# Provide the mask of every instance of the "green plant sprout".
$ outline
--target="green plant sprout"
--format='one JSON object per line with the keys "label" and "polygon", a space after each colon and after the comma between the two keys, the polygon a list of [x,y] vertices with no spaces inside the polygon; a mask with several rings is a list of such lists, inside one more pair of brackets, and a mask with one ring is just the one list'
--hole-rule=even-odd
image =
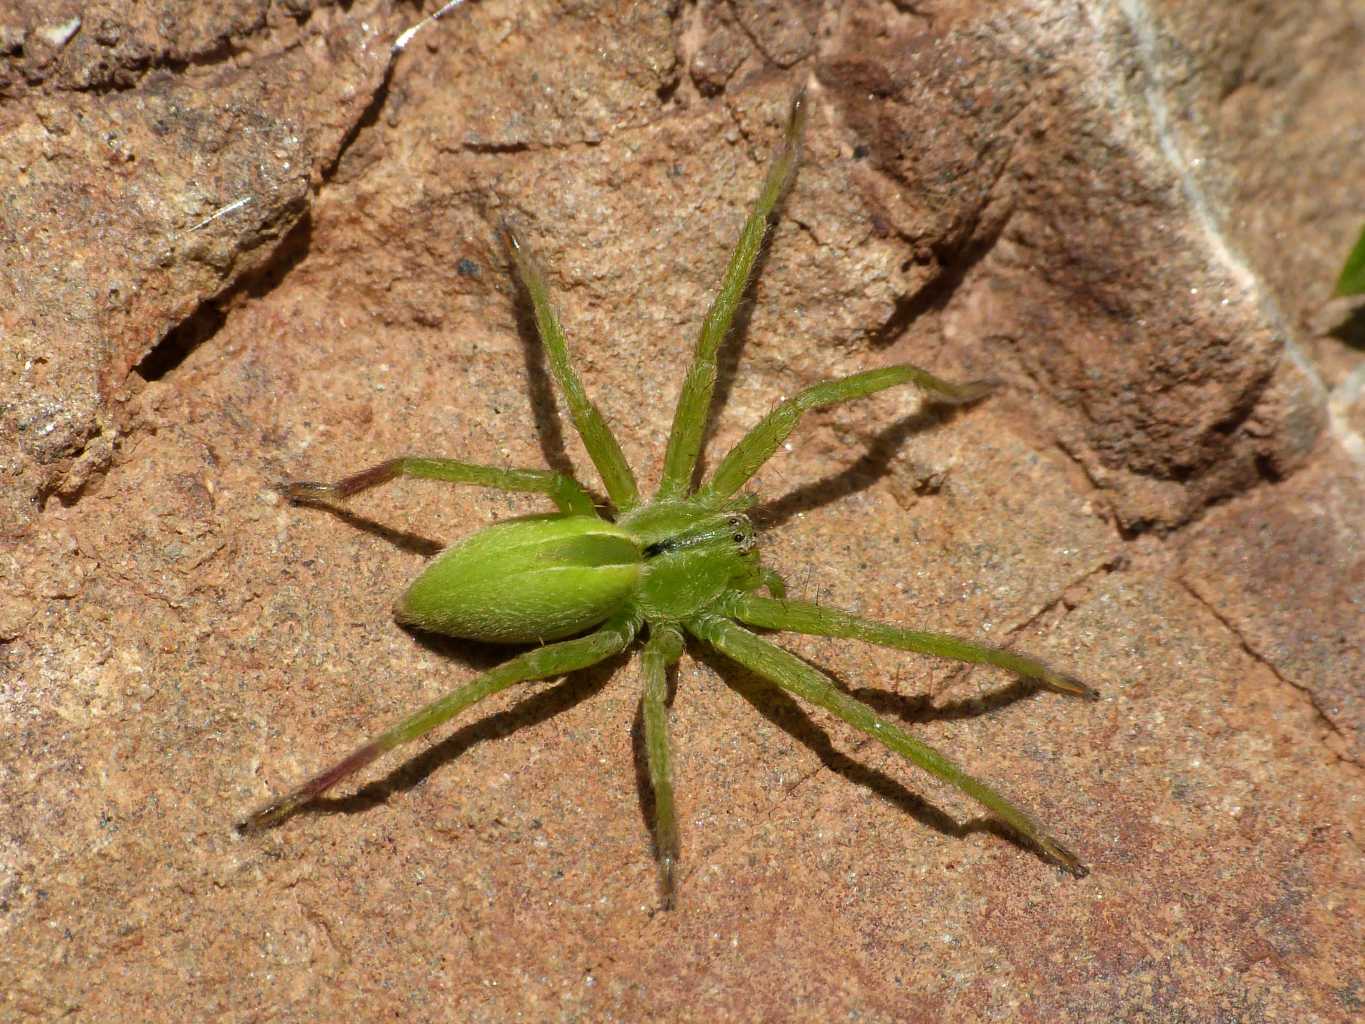
{"label": "green plant sprout", "polygon": [[771,220],[797,169],[807,109],[803,92],[793,98],[783,137],[703,324],[678,399],[657,493],[646,501],[615,437],[572,366],[563,330],[550,301],[545,277],[515,232],[503,229],[515,274],[531,299],[538,332],[576,428],[616,511],[613,519],[601,516],[583,486],[566,475],[546,470],[497,468],[441,458],[397,457],[331,484],[293,482],[280,489],[294,503],[328,505],[403,476],[547,495],[559,511],[494,524],[440,553],[395,604],[397,621],[426,631],[490,643],[539,644],[470,681],[387,729],[293,791],[250,815],[243,830],[274,825],[372,761],[516,683],[573,673],[624,651],[647,629],[641,662],[645,759],[655,802],[654,839],[662,904],[672,906],[680,847],[668,735],[666,671],[682,655],[685,634],[703,642],[753,673],[842,719],[925,771],[962,791],[1054,862],[1080,878],[1087,872],[1079,859],[1027,812],[944,755],[844,692],[824,673],[746,627],[844,638],[966,662],[997,666],[1058,692],[1095,698],[1088,686],[1028,656],[937,633],[906,630],[805,601],[787,599],[781,576],[761,564],[747,510],[755,500],[739,490],[789,437],[803,413],[909,383],[932,401],[962,406],[984,397],[991,386],[983,381],[956,385],[906,363],[813,384],[780,403],[734,446],[704,483],[693,485],[717,373],[717,354],[748,286]]}

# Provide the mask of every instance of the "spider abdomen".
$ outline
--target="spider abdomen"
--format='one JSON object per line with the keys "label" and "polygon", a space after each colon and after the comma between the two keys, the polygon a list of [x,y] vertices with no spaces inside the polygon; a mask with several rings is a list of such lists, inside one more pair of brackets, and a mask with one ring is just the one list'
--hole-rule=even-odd
{"label": "spider abdomen", "polygon": [[398,621],[437,633],[480,641],[515,643],[557,640],[583,632],[607,619],[634,592],[644,559],[639,541],[629,532],[594,516],[545,514],[491,525],[438,555],[413,582],[394,607]]}

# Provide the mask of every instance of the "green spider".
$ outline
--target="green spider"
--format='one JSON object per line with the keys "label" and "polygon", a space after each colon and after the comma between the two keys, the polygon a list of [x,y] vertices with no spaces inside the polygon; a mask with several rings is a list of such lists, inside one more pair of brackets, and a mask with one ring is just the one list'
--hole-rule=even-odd
{"label": "green spider", "polygon": [[560,511],[493,524],[436,556],[395,605],[398,622],[436,633],[491,643],[540,644],[459,687],[389,728],[293,791],[252,814],[241,826],[249,830],[274,825],[381,755],[430,731],[480,701],[515,684],[581,670],[628,649],[644,627],[642,716],[648,772],[655,800],[654,835],[662,903],[672,906],[680,845],[671,774],[666,704],[668,666],[680,659],[686,633],[781,688],[825,709],[936,777],[960,789],[1078,878],[1087,872],[1078,859],[1027,812],[935,750],[838,688],[824,673],[741,625],[850,639],[967,662],[998,666],[1060,692],[1095,698],[1091,688],[1033,658],[941,634],[906,630],[786,596],[781,576],[761,564],[747,510],[755,500],[739,491],[791,433],[804,412],[911,383],[933,401],[961,405],[985,396],[988,383],[952,384],[910,364],[893,365],[815,384],[782,402],[737,443],[701,486],[692,486],[717,373],[716,357],[749,283],[771,219],[797,168],[807,108],[803,92],[792,100],[783,138],[703,324],[678,402],[657,493],[645,501],[616,439],[578,379],[542,273],[516,234],[504,227],[512,264],[533,305],[537,329],[574,424],[616,510],[615,519],[603,517],[578,481],[548,470],[512,470],[436,458],[402,456],[330,484],[294,482],[280,488],[291,502],[327,505],[402,476],[545,494]]}

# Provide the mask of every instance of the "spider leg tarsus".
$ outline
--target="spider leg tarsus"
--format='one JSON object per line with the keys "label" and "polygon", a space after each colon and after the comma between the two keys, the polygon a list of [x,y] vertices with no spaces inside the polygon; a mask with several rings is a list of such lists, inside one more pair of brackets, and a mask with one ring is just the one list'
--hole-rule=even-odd
{"label": "spider leg tarsus", "polygon": [[672,854],[660,856],[658,860],[658,885],[660,900],[660,910],[670,911],[676,908],[676,877],[677,859]]}
{"label": "spider leg tarsus", "polygon": [[335,486],[314,481],[281,481],[272,488],[286,500],[295,505],[315,505],[326,504],[338,498]]}
{"label": "spider leg tarsus", "polygon": [[1075,695],[1089,701],[1096,702],[1100,700],[1102,696],[1098,690],[1072,676],[1059,673],[1052,674],[1061,681],[1060,691],[1065,693]]}
{"label": "spider leg tarsus", "polygon": [[1034,681],[1041,683],[1047,688],[1064,695],[1075,696],[1093,702],[1102,699],[1099,691],[1071,675],[1045,667],[1044,674],[1037,677]]}
{"label": "spider leg tarsus", "polygon": [[957,406],[964,406],[980,401],[1003,386],[1003,381],[995,378],[984,378],[957,385],[952,385],[953,393],[938,391],[933,394],[933,400],[946,404]]}
{"label": "spider leg tarsus", "polygon": [[245,818],[235,823],[234,827],[236,832],[241,835],[258,834],[279,826],[301,806],[303,802],[287,797],[273,801],[254,810]]}
{"label": "spider leg tarsus", "polygon": [[1078,856],[1060,842],[1050,835],[1037,836],[1037,842],[1043,853],[1060,868],[1075,878],[1080,879],[1087,877],[1090,873],[1088,868],[1081,862]]}
{"label": "spider leg tarsus", "polygon": [[497,231],[501,241],[507,247],[509,254],[515,259],[522,259],[526,257],[525,247],[513,223],[507,216],[503,215],[498,219]]}

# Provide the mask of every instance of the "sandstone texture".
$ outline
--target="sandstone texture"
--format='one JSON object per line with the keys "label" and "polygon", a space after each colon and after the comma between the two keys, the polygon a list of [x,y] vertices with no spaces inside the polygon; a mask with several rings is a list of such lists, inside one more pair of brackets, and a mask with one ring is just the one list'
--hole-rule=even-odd
{"label": "sandstone texture", "polygon": [[[292,0],[0,2],[0,905],[0,1021],[955,1021],[1350,1022],[1365,1008],[1361,766],[1365,765],[1365,305],[1329,295],[1365,209],[1365,3],[1160,0],[763,0],[482,0],[427,28],[399,55],[392,43],[423,14],[411,3]],[[509,652],[408,634],[391,621],[391,602],[429,555],[486,523],[544,508],[536,499],[408,481],[362,496],[345,516],[283,505],[273,488],[284,478],[330,479],[404,452],[567,470],[601,490],[556,397],[495,237],[500,218],[514,219],[546,265],[584,380],[644,481],[656,478],[688,349],[775,142],[788,97],[804,82],[813,108],[804,161],[723,369],[708,451],[712,463],[781,397],[820,379],[906,359],[954,379],[998,378],[990,400],[948,417],[899,392],[813,414],[754,482],[764,556],[797,594],[878,618],[1018,646],[1075,672],[1103,693],[1096,705],[1036,692],[1001,674],[825,639],[784,640],[843,685],[1036,810],[1091,866],[1084,880],[1061,875],[951,792],[839,723],[697,649],[680,662],[671,716],[684,851],[678,909],[657,909],[633,659],[507,692],[263,836],[235,832],[241,815]]]}

